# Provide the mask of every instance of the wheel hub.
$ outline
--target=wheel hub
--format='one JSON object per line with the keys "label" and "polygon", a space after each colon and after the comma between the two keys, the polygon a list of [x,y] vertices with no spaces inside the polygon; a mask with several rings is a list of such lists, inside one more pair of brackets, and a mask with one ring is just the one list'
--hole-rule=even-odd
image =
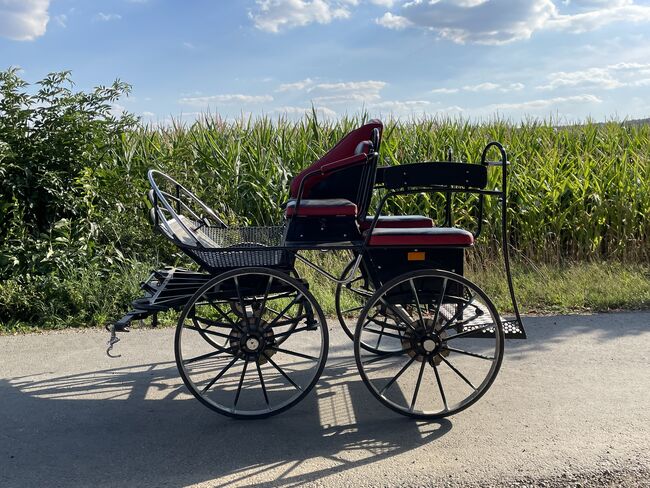
{"label": "wheel hub", "polygon": [[266,322],[262,320],[257,324],[258,319],[252,316],[248,317],[242,318],[238,321],[238,327],[231,330],[230,335],[230,346],[233,350],[233,354],[238,357],[247,361],[255,361],[261,364],[267,363],[268,357],[273,355],[276,351],[268,346],[275,344],[274,334],[272,329],[265,330]]}
{"label": "wheel hub", "polygon": [[403,348],[408,350],[407,354],[418,362],[428,361],[438,365],[442,362],[442,357],[447,357],[450,351],[446,349],[446,344],[447,332],[441,330],[443,327],[443,322],[440,318],[435,326],[432,318],[425,318],[424,323],[417,321],[411,324],[413,328],[408,328],[405,332],[402,341]]}

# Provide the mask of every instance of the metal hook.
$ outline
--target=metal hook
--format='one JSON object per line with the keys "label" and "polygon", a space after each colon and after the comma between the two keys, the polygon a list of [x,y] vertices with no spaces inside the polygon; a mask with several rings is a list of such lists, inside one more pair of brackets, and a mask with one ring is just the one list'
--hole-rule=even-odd
{"label": "metal hook", "polygon": [[109,330],[111,334],[111,335],[107,344],[108,347],[106,351],[107,356],[111,358],[117,358],[121,357],[121,353],[120,355],[115,355],[111,354],[111,352],[115,344],[121,340],[116,336],[115,328],[115,324],[111,325]]}

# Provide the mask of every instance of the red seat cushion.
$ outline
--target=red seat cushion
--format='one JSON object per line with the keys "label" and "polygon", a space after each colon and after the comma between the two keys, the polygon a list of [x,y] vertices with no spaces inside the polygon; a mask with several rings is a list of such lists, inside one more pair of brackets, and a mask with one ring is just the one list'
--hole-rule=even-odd
{"label": "red seat cushion", "polygon": [[[342,199],[302,199],[298,208],[297,216],[351,216],[356,217],[357,213],[357,206],[348,200]],[[290,200],[287,204],[285,211],[285,216],[290,217],[296,215],[295,208],[296,200]]]}
{"label": "red seat cushion", "polygon": [[[433,219],[419,215],[405,215],[403,216],[397,215],[395,216],[380,216],[377,223],[376,228],[430,228],[434,226]],[[361,231],[366,230],[371,226],[374,216],[367,216],[360,224]]]}
{"label": "red seat cushion", "polygon": [[441,246],[464,247],[473,245],[474,241],[473,234],[463,229],[455,228],[449,228],[434,227],[430,228],[375,228],[369,242],[370,246],[411,246],[426,247]]}

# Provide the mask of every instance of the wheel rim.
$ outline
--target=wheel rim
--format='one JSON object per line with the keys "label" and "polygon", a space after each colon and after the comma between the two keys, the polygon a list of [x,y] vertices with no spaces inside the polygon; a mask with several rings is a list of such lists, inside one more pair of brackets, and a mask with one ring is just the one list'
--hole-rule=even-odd
{"label": "wheel rim", "polygon": [[[501,322],[494,306],[485,293],[467,279],[450,272],[430,270],[414,272],[399,276],[382,286],[367,303],[359,318],[355,332],[355,355],[362,378],[372,393],[385,405],[403,414],[421,418],[437,418],[457,413],[477,401],[488,389],[497,375],[503,356],[503,332]],[[377,356],[366,352],[361,344],[381,334],[398,350]]]}
{"label": "wheel rim", "polygon": [[[213,279],[197,292],[184,309],[177,326],[175,345],[177,366],[184,382],[194,396],[211,409],[230,416],[251,418],[262,417],[278,413],[296,404],[311,390],[322,372],[327,354],[328,335],[322,311],[311,294],[301,283],[285,274],[274,270],[253,268],[225,273]],[[233,300],[239,304],[236,308],[232,306]]]}

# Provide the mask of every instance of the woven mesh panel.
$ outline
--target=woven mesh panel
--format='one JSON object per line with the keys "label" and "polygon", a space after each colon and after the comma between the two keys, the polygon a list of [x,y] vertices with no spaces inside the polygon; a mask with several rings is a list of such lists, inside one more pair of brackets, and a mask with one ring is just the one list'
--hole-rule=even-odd
{"label": "woven mesh panel", "polygon": [[[287,266],[290,262],[290,256],[288,252],[280,250],[269,250],[264,248],[283,246],[283,239],[284,227],[279,226],[271,227],[249,227],[224,229],[212,227],[203,227],[196,231],[204,234],[215,243],[217,247],[202,250],[196,249],[186,249],[187,253],[196,260],[198,264],[212,272],[224,269],[255,266],[270,267]],[[227,250],[232,247],[245,248],[234,251]]]}

